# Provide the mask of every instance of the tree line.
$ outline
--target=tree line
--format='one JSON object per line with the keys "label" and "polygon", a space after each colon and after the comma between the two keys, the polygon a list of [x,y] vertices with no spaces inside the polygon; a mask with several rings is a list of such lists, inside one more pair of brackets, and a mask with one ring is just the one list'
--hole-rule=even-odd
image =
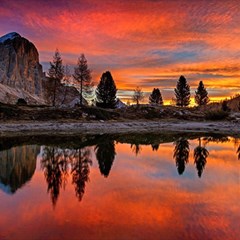
{"label": "tree line", "polygon": [[[83,106],[83,98],[88,99],[92,97],[94,92],[93,90],[94,84],[92,80],[92,70],[88,66],[87,60],[84,54],[81,54],[77,61],[76,67],[74,69],[74,73],[71,75],[70,71],[68,66],[64,67],[63,65],[61,56],[58,50],[56,50],[49,68],[48,73],[50,79],[53,83],[53,90],[52,105],[55,106],[56,104],[56,89],[57,83],[65,82],[64,83],[69,85],[71,76],[73,77],[73,78],[77,83],[79,87],[79,104]],[[102,75],[98,84],[95,91],[95,105],[99,107],[106,108],[115,108],[117,100],[117,88],[113,78],[110,71],[105,71]],[[185,77],[181,75],[177,82],[176,87],[174,90],[175,98],[172,99],[176,106],[185,107],[189,105],[191,96],[190,91],[190,87]],[[208,93],[202,81],[200,81],[197,89],[194,96],[195,102],[198,106],[204,106],[208,104],[209,100]],[[149,97],[149,104],[154,105],[163,105],[163,100],[161,92],[158,88],[154,88],[151,93]],[[144,98],[144,94],[140,87],[136,87],[133,93],[132,101],[139,105]]]}

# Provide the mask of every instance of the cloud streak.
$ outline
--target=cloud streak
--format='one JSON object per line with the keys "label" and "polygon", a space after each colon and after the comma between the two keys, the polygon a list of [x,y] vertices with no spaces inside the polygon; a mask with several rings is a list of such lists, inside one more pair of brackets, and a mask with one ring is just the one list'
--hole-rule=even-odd
{"label": "cloud streak", "polygon": [[[148,92],[152,87],[169,88],[174,88],[178,77],[182,74],[186,75],[187,79],[196,86],[198,81],[202,80],[210,88],[218,88],[219,96],[225,96],[226,87],[229,87],[229,94],[232,94],[232,86],[237,87],[234,93],[239,92],[238,84],[240,73],[240,45],[239,41],[240,33],[240,6],[238,0],[212,0],[192,1],[188,0],[178,1],[174,0],[168,1],[139,0],[130,2],[126,0],[116,1],[99,1],[95,0],[75,1],[54,0],[50,2],[42,0],[38,1],[28,0],[24,1],[2,0],[0,8],[0,35],[13,31],[16,31],[33,42],[39,50],[41,62],[49,62],[57,46],[59,48],[66,63],[74,65],[79,54],[84,52],[94,72],[95,81],[99,80],[102,72],[108,70],[112,71],[119,89],[128,89],[138,85],[142,86]],[[175,76],[167,79],[166,75]],[[46,71],[48,65],[44,64]]]}

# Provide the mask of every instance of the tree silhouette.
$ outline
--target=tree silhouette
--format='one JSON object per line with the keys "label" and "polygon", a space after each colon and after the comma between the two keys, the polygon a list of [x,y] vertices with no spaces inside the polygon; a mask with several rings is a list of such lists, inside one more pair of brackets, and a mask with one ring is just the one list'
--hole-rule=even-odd
{"label": "tree silhouette", "polygon": [[96,90],[96,105],[100,107],[107,108],[115,108],[116,102],[116,95],[117,91],[115,83],[110,72],[108,71],[104,73],[103,73],[99,83]]}
{"label": "tree silhouette", "polygon": [[107,141],[109,140],[105,141],[104,141],[96,145],[95,149],[96,153],[96,157],[98,161],[100,171],[103,176],[104,174],[104,177],[108,177],[109,174],[116,154],[115,150],[115,146],[114,141],[111,140]]}
{"label": "tree silhouette", "polygon": [[137,87],[134,91],[132,98],[133,102],[136,102],[137,106],[140,104],[138,103],[144,99],[144,95],[140,87]]}
{"label": "tree silhouette", "polygon": [[197,91],[195,93],[195,101],[198,106],[203,106],[207,105],[207,104],[209,101],[208,93],[202,81],[200,81],[199,84]]}
{"label": "tree silhouette", "polygon": [[60,54],[57,48],[53,57],[53,62],[50,62],[50,67],[48,73],[49,77],[53,83],[52,89],[51,89],[53,93],[52,104],[54,107],[56,103],[56,96],[57,84],[60,84],[62,79],[63,79],[64,75],[64,68],[62,64],[62,59]]}
{"label": "tree silhouette", "polygon": [[194,162],[196,165],[196,166],[198,173],[199,178],[200,178],[202,174],[206,164],[208,155],[209,155],[209,153],[206,148],[201,146],[201,138],[199,138],[199,146],[197,146],[194,150]]}
{"label": "tree silhouette", "polygon": [[42,161],[41,162],[41,166],[44,172],[44,175],[48,185],[48,187],[47,191],[50,192],[52,202],[53,206],[55,206],[57,202],[57,200],[59,196],[61,187],[65,185],[64,181],[67,173],[67,161],[62,151],[61,150],[54,147],[45,147],[43,151]]}
{"label": "tree silhouette", "polygon": [[89,181],[90,165],[92,165],[92,161],[90,155],[90,151],[88,148],[85,148],[81,149],[77,149],[73,160],[71,163],[72,182],[75,188],[75,192],[78,199],[80,201],[82,200],[85,190],[86,183]]}
{"label": "tree silhouette", "polygon": [[188,106],[190,103],[190,87],[187,82],[186,78],[184,76],[180,76],[179,80],[178,81],[175,90],[174,88],[175,93],[175,97],[176,97],[175,101],[177,106],[182,106],[180,107]]}
{"label": "tree silhouette", "polygon": [[175,146],[174,153],[173,157],[175,158],[177,168],[179,175],[183,174],[184,170],[185,170],[185,166],[188,162],[190,148],[189,150],[189,143],[187,139],[181,138],[175,142]]}
{"label": "tree silhouette", "polygon": [[82,105],[83,93],[85,93],[85,96],[88,97],[92,92],[93,84],[92,80],[91,71],[88,67],[87,60],[84,54],[81,54],[79,58],[78,59],[77,66],[75,67],[73,76],[76,81],[80,84],[80,105]]}
{"label": "tree silhouette", "polygon": [[163,101],[161,93],[159,89],[158,88],[154,88],[150,96],[149,97],[149,102],[150,104],[163,105]]}

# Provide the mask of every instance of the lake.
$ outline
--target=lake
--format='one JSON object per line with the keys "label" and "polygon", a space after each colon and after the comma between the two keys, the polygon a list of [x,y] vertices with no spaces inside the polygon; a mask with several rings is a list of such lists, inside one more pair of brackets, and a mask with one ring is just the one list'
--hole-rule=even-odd
{"label": "lake", "polygon": [[47,136],[24,136],[20,138],[0,138],[0,239],[155,239],[239,239],[240,233],[240,139],[221,135],[186,134],[172,134],[72,136],[51,137]]}

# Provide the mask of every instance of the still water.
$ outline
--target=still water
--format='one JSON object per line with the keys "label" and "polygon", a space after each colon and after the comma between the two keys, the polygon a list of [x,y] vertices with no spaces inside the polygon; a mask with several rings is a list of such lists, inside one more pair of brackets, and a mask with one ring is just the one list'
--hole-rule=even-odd
{"label": "still water", "polygon": [[199,135],[189,136],[185,135],[174,136],[153,135],[121,136],[100,136],[57,138],[48,140],[35,137],[24,139],[0,139],[0,239],[215,239],[240,239],[240,140],[235,138],[223,136],[205,136]]}

